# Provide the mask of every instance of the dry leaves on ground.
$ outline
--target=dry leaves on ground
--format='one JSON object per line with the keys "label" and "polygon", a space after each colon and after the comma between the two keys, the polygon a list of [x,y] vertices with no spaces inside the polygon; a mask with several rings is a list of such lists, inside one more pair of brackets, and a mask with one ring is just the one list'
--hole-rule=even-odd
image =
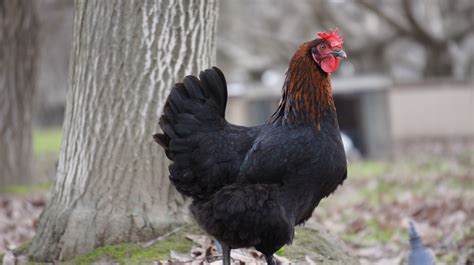
{"label": "dry leaves on ground", "polygon": [[31,240],[34,235],[39,216],[40,215],[45,203],[45,195],[35,195],[31,197],[13,197],[9,198],[5,197],[0,197],[0,254],[4,253],[8,250],[12,250],[19,247],[23,243]]}

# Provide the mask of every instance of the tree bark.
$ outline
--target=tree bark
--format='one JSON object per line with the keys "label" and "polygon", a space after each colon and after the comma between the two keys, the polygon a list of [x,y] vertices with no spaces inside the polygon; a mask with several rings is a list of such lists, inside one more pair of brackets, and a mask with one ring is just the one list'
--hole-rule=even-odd
{"label": "tree bark", "polygon": [[195,74],[214,63],[217,8],[217,0],[197,1],[179,0],[171,1],[135,1],[125,0],[103,1],[77,1],[75,7],[73,50],[71,56],[70,80],[62,145],[56,183],[46,207],[40,218],[38,230],[29,250],[30,257],[40,261],[66,260],[76,255],[85,253],[101,245],[133,241],[142,241],[157,237],[173,227],[185,221],[186,202],[174,189],[168,179],[167,161],[162,151],[152,142],[152,134],[158,130],[157,121],[166,98],[174,82],[179,81],[187,74]]}
{"label": "tree bark", "polygon": [[18,184],[27,182],[31,177],[32,137],[32,101],[35,83],[36,43],[36,34],[37,25],[33,2],[26,0],[18,0],[14,1],[0,0],[0,187],[11,184]]}

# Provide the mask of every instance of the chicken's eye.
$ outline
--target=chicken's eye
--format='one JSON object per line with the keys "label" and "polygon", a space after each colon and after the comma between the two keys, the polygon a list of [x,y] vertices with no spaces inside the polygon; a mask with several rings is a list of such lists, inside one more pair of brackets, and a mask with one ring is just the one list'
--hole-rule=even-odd
{"label": "chicken's eye", "polygon": [[325,49],[328,47],[324,44],[322,44],[321,46],[320,44],[320,49],[324,50]]}

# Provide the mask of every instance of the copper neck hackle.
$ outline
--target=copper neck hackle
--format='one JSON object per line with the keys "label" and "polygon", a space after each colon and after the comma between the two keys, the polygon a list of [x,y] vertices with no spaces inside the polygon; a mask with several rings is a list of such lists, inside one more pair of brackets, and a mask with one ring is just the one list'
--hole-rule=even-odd
{"label": "copper neck hackle", "polygon": [[305,124],[319,127],[322,119],[328,111],[335,111],[335,106],[332,95],[331,81],[329,74],[323,72],[319,68],[308,54],[310,44],[308,43],[300,47],[291,59],[283,88],[283,93],[281,101],[277,111],[272,117],[270,121],[274,121],[280,117],[286,122],[294,125]]}

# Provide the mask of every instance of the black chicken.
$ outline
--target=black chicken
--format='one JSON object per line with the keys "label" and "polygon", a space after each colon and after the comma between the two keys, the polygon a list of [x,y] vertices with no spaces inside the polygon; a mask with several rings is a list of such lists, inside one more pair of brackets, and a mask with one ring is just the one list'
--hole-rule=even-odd
{"label": "black chicken", "polygon": [[222,244],[224,264],[230,264],[230,248],[254,247],[264,254],[269,264],[274,264],[273,254],[284,245],[292,242],[295,225],[305,222],[322,199],[332,193],[346,178],[346,159],[342,143],[331,89],[330,74],[338,68],[340,56],[345,59],[346,55],[342,48],[342,38],[335,30],[327,33],[318,33],[319,38],[301,45],[291,59],[283,88],[283,95],[278,108],[266,124],[254,127],[244,127],[228,123],[224,117],[227,98],[227,88],[223,73],[216,67],[200,72],[199,79],[193,76],[186,77],[183,82],[175,84],[168,98],[159,123],[164,133],[154,135],[154,140],[164,148],[168,158],[173,161],[169,168],[171,181],[180,193],[192,197],[191,211],[200,226]]}

